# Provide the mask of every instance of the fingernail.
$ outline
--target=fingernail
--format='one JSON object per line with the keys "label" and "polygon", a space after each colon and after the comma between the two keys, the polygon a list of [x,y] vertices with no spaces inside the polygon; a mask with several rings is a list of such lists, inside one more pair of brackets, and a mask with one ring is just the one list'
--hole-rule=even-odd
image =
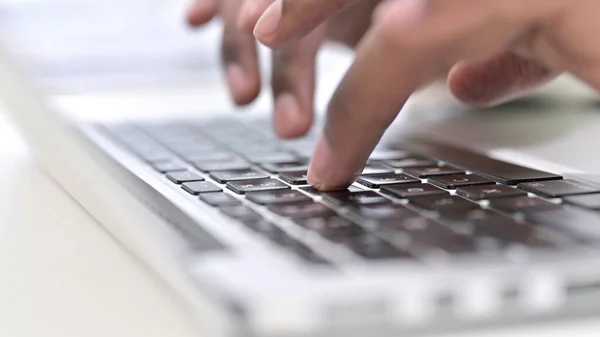
{"label": "fingernail", "polygon": [[284,138],[293,137],[295,134],[296,126],[302,125],[302,113],[298,102],[295,96],[289,93],[280,94],[276,99],[275,104],[275,128],[278,135]]}
{"label": "fingernail", "polygon": [[234,98],[241,97],[244,93],[246,82],[246,74],[242,66],[236,63],[233,63],[226,66],[226,73],[227,83],[230,91]]}
{"label": "fingernail", "polygon": [[261,37],[265,37],[273,33],[277,28],[282,17],[283,7],[283,0],[276,0],[269,6],[261,16],[258,21],[255,27],[254,31],[254,35],[259,38]]}

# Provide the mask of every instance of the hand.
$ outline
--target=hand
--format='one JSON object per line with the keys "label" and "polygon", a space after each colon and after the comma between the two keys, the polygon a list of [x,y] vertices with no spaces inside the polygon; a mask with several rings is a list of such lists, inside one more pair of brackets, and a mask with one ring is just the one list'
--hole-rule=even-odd
{"label": "hand", "polygon": [[[372,11],[381,0],[365,0],[345,10],[318,27],[311,26],[304,34],[303,38],[292,41],[273,49],[271,85],[274,99],[274,126],[279,136],[285,138],[299,137],[308,131],[313,121],[313,107],[315,80],[315,56],[324,39],[336,40],[352,47],[358,42],[370,25]],[[255,40],[253,33],[254,27],[266,8],[271,4],[273,0],[198,0],[188,12],[188,21],[193,26],[200,26],[219,14],[224,22],[224,28],[222,44],[222,59],[230,92],[235,102],[239,105],[251,103],[259,94],[261,82]]]}
{"label": "hand", "polygon": [[[600,11],[600,0],[387,0],[376,9],[373,24],[357,46],[355,61],[345,76],[329,104],[325,130],[316,147],[309,173],[309,182],[323,190],[341,189],[351,183],[360,171],[384,132],[413,92],[450,69],[447,82],[454,95],[465,102],[477,105],[485,105],[505,100],[548,81],[561,72],[570,72],[600,91],[600,26],[597,22],[597,15]],[[260,41],[269,46],[276,46],[303,36],[336,12],[362,0],[276,0],[270,4],[256,25],[255,34]]]}

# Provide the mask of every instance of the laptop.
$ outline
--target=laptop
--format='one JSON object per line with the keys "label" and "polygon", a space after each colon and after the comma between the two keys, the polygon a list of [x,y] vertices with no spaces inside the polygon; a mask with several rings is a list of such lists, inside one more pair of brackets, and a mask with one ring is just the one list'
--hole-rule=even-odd
{"label": "laptop", "polygon": [[471,112],[437,103],[411,104],[384,137],[358,180],[346,191],[321,193],[308,186],[305,174],[320,123],[303,139],[282,141],[271,130],[268,111],[244,114],[216,111],[180,116],[167,113],[157,118],[118,118],[108,121],[71,117],[34,88],[4,52],[0,53],[0,96],[41,166],[126,249],[139,259],[152,275],[163,282],[195,318],[202,335],[279,337],[296,336],[393,336],[563,318],[595,314],[600,310],[600,181],[594,173],[599,164],[592,140],[600,125],[597,104],[552,108],[527,102],[485,112]]}

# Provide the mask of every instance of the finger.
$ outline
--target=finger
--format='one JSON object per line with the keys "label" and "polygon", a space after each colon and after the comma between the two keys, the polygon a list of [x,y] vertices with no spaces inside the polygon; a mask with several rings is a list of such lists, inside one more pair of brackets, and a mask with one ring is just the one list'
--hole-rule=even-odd
{"label": "finger", "polygon": [[265,11],[273,2],[273,0],[245,0],[241,8],[240,12],[238,16],[238,26],[250,32],[253,31],[256,24],[260,17]]}
{"label": "finger", "polygon": [[369,155],[412,92],[433,79],[450,65],[464,58],[484,58],[508,47],[530,21],[519,18],[498,16],[498,11],[490,3],[476,0],[432,1],[405,0],[387,2],[377,10],[375,23],[363,41],[358,45],[356,58],[330,102],[324,134],[318,142],[308,175],[308,180],[320,190],[328,190],[344,188],[353,181],[363,168]]}
{"label": "finger", "polygon": [[273,53],[273,60],[272,85],[274,101],[274,124],[277,134],[283,138],[295,138],[303,135],[310,129],[314,116],[315,63],[317,51],[323,40],[324,33],[320,28],[298,42],[288,44],[284,47],[275,49]]}
{"label": "finger", "polygon": [[254,34],[264,45],[273,46],[289,40],[293,38],[299,38],[307,34],[318,26],[331,16],[359,0],[274,0],[259,18],[254,29]]}
{"label": "finger", "polygon": [[559,72],[551,69],[536,60],[524,58],[511,51],[506,51],[482,60],[461,62],[452,68],[448,76],[448,85],[455,97],[467,104],[478,106],[486,106],[501,103],[522,95],[531,90],[554,79]]}
{"label": "finger", "polygon": [[341,43],[353,48],[356,46],[372,24],[372,16],[373,12],[377,6],[382,0],[362,0],[353,4],[342,10],[328,19],[326,24],[327,32],[326,31],[327,39]]}
{"label": "finger", "polygon": [[217,13],[218,9],[218,5],[217,0],[196,0],[189,9],[187,13],[187,19],[189,26],[196,27],[204,24],[211,20]]}
{"label": "finger", "polygon": [[260,91],[260,75],[258,63],[257,48],[255,40],[252,34],[240,29],[237,24],[237,16],[243,0],[222,0],[221,7],[221,13],[224,23],[222,46],[222,60],[226,75],[227,83],[234,102],[239,105],[243,105],[251,103],[258,95]]}

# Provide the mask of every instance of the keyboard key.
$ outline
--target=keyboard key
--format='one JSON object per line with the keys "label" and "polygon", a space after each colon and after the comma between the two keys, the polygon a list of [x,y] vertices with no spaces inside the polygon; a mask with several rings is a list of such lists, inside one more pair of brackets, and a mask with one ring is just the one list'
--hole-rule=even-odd
{"label": "keyboard key", "polygon": [[308,184],[307,179],[307,174],[306,170],[301,172],[291,172],[283,174],[280,174],[279,178],[285,182],[292,185],[304,185]]}
{"label": "keyboard key", "polygon": [[417,198],[411,201],[411,204],[426,210],[437,211],[452,209],[477,209],[481,207],[477,204],[456,196],[443,196],[441,197],[436,196],[432,197]]}
{"label": "keyboard key", "polygon": [[286,152],[273,152],[269,153],[247,154],[242,154],[251,162],[257,164],[270,164],[283,163],[296,162],[298,159],[298,157],[290,153]]}
{"label": "keyboard key", "polygon": [[419,154],[428,155],[467,169],[473,172],[502,184],[511,185],[516,185],[522,182],[553,180],[561,179],[561,176],[520,166],[493,159],[483,155],[449,146],[435,143],[421,142],[417,143],[406,142],[402,145],[409,150]]}
{"label": "keyboard key", "polygon": [[409,235],[413,242],[411,244],[423,245],[431,249],[440,249],[450,253],[462,253],[471,252],[476,249],[476,241],[467,236],[458,234],[434,221],[423,217],[414,217],[402,219],[392,219],[381,223],[386,228],[392,230],[392,233],[399,231]]}
{"label": "keyboard key", "polygon": [[466,198],[477,201],[481,200],[501,198],[507,197],[511,197],[526,196],[526,193],[515,188],[510,187],[505,185],[496,185],[492,186],[484,186],[462,187],[457,188],[457,194]]}
{"label": "keyboard key", "polygon": [[420,180],[403,174],[389,173],[385,173],[387,174],[364,175],[359,178],[357,182],[370,188],[379,188],[384,185],[400,184],[407,183],[420,183]]}
{"label": "keyboard key", "polygon": [[450,175],[465,174],[464,170],[459,169],[452,167],[447,166],[441,167],[424,167],[405,169],[404,172],[405,173],[415,177],[424,178],[432,177],[437,176]]}
{"label": "keyboard key", "polygon": [[380,174],[389,173],[393,173],[393,170],[392,170],[387,167],[380,164],[369,164],[362,170],[362,175]]}
{"label": "keyboard key", "polygon": [[495,182],[492,181],[477,175],[472,175],[461,174],[457,175],[453,175],[433,177],[428,179],[428,182],[439,187],[447,189],[455,189],[458,187],[463,187],[481,185],[495,185]]}
{"label": "keyboard key", "polygon": [[185,171],[187,170],[186,165],[181,162],[177,160],[168,160],[166,161],[162,161],[152,162],[151,164],[153,168],[162,173],[165,173],[179,171]]}
{"label": "keyboard key", "polygon": [[258,204],[265,205],[283,203],[297,202],[304,201],[311,201],[312,199],[307,196],[303,193],[299,191],[295,190],[277,190],[273,191],[257,192],[247,193],[247,199],[253,202]]}
{"label": "keyboard key", "polygon": [[548,227],[569,236],[574,239],[582,242],[599,244],[600,236],[600,216],[595,212],[569,207],[537,210],[531,210],[525,213],[526,219],[538,225]]}
{"label": "keyboard key", "polygon": [[223,192],[212,192],[210,193],[206,193],[200,194],[199,199],[204,202],[212,206],[218,207],[231,206],[236,206],[241,204],[241,202],[232,196]]}
{"label": "keyboard key", "polygon": [[177,184],[181,184],[187,182],[199,181],[203,181],[205,180],[201,176],[194,172],[188,171],[175,171],[177,172],[172,172],[166,175],[167,178],[173,182]]}
{"label": "keyboard key", "polygon": [[600,187],[569,179],[561,180],[547,181],[523,183],[518,185],[519,188],[525,191],[548,197],[559,197],[583,194],[600,193]]}
{"label": "keyboard key", "polygon": [[244,221],[253,221],[261,219],[260,215],[250,208],[243,205],[238,205],[240,206],[220,207],[221,212],[230,217],[236,219]]}
{"label": "keyboard key", "polygon": [[190,151],[187,153],[179,153],[186,161],[194,162],[198,161],[199,162],[205,161],[203,162],[214,162],[221,161],[219,162],[230,161],[234,161],[237,157],[231,153],[223,152],[206,152],[198,150],[196,151]]}
{"label": "keyboard key", "polygon": [[295,223],[304,228],[311,230],[332,241],[338,241],[342,238],[345,239],[348,237],[357,236],[366,234],[365,229],[348,219],[338,216],[333,216],[329,217],[305,218],[295,220]]}
{"label": "keyboard key", "polygon": [[369,160],[375,161],[392,160],[398,160],[407,158],[411,156],[411,154],[405,151],[393,150],[376,150],[371,153]]}
{"label": "keyboard key", "polygon": [[421,167],[425,167],[434,166],[438,163],[432,160],[415,157],[410,158],[406,158],[398,160],[388,160],[384,161],[384,164],[393,168],[397,169],[401,169]]}
{"label": "keyboard key", "polygon": [[600,194],[595,194],[591,195],[583,195],[567,197],[563,199],[564,202],[581,207],[590,209],[595,210],[600,210]]}
{"label": "keyboard key", "polygon": [[203,193],[216,192],[221,192],[222,190],[221,188],[214,184],[210,182],[203,181],[201,182],[191,182],[185,183],[182,185],[182,189],[191,194],[196,195]]}
{"label": "keyboard key", "polygon": [[367,234],[346,242],[346,246],[358,255],[368,259],[377,259],[400,258],[411,258],[411,255],[407,252],[371,234]]}
{"label": "keyboard key", "polygon": [[342,206],[363,205],[369,204],[390,203],[391,201],[383,196],[377,193],[372,191],[368,191],[352,192],[340,191],[342,192],[329,192],[322,194],[325,200]]}
{"label": "keyboard key", "polygon": [[418,213],[402,205],[396,204],[379,204],[375,205],[366,205],[354,207],[351,212],[363,218],[373,220],[396,219],[408,218],[418,216]]}
{"label": "keyboard key", "polygon": [[296,161],[298,162],[284,163],[268,164],[262,165],[262,168],[270,172],[274,173],[278,173],[301,172],[305,172],[309,170],[309,166],[306,162],[302,162]]}
{"label": "keyboard key", "polygon": [[321,203],[313,202],[298,202],[300,203],[281,204],[277,204],[269,206],[269,210],[277,214],[285,217],[294,218],[304,218],[327,217],[335,215],[334,211],[328,207]]}
{"label": "keyboard key", "polygon": [[269,178],[269,176],[263,173],[249,169],[245,169],[241,170],[235,170],[219,171],[215,171],[210,173],[210,177],[220,183],[225,183],[233,181],[247,180],[256,179],[262,179]]}
{"label": "keyboard key", "polygon": [[445,195],[449,195],[449,193],[434,186],[429,184],[404,184],[400,185],[395,185],[385,186],[381,188],[381,192],[387,194],[391,195],[398,198],[413,198],[438,195],[441,196]]}
{"label": "keyboard key", "polygon": [[441,213],[443,223],[460,232],[465,232],[466,227],[470,235],[481,237],[490,237],[500,241],[504,244],[513,243],[518,243],[533,247],[548,246],[554,245],[544,234],[533,226],[529,224],[517,222],[513,218],[505,216],[489,210],[478,209],[480,210],[462,211],[453,211]]}
{"label": "keyboard key", "polygon": [[495,199],[490,200],[490,207],[507,213],[517,213],[526,212],[534,210],[538,210],[553,209],[560,208],[561,206],[544,200],[539,198],[533,197],[528,197],[523,197]]}
{"label": "keyboard key", "polygon": [[203,161],[194,161],[193,164],[198,170],[205,172],[222,171],[245,170],[250,169],[250,164],[244,161],[240,160],[234,160],[232,161],[217,162]]}
{"label": "keyboard key", "polygon": [[290,187],[283,183],[278,180],[268,178],[266,179],[259,179],[236,181],[231,181],[227,183],[227,187],[234,192],[239,194],[243,194],[252,192],[269,191],[275,190],[290,189]]}
{"label": "keyboard key", "polygon": [[[328,193],[326,192],[322,192],[318,190],[311,186],[306,186],[308,187],[301,187],[298,189],[308,193],[315,196],[320,196],[324,193]],[[344,191],[351,192],[355,192],[364,191],[364,190],[356,186],[353,186],[353,185],[349,187]]]}

